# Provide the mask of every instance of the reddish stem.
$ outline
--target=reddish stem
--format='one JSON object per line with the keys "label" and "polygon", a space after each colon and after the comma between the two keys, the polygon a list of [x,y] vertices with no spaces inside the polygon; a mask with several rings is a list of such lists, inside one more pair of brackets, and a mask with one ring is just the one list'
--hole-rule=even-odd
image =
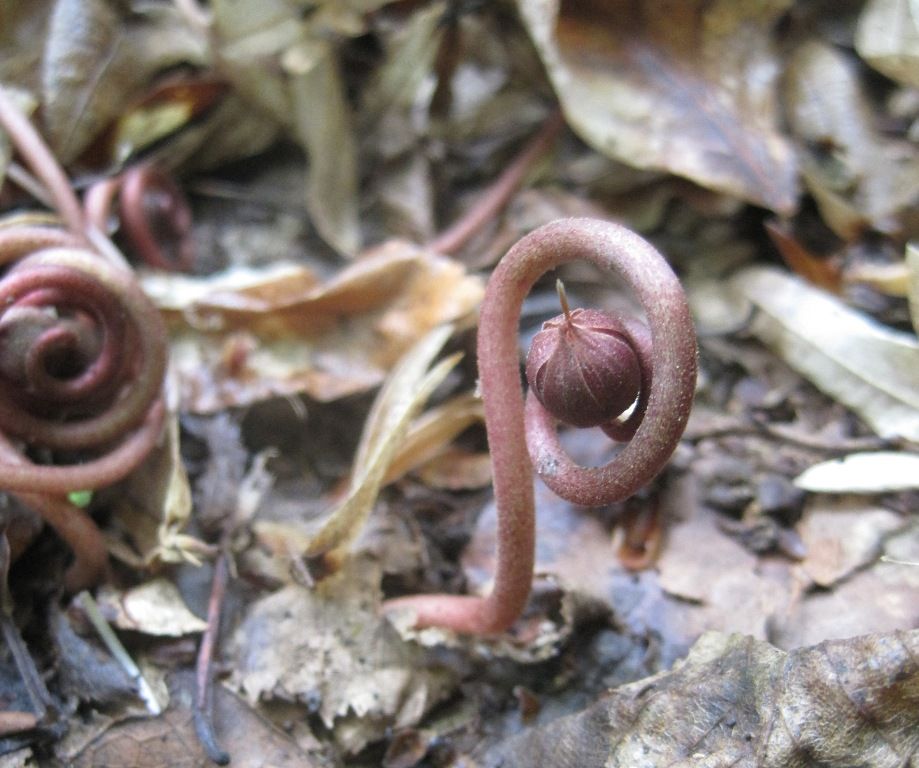
{"label": "reddish stem", "polygon": [[[389,601],[386,609],[409,608],[414,612],[416,627],[439,626],[470,634],[494,634],[505,630],[520,616],[529,595],[534,561],[534,509],[531,462],[527,452],[527,425],[533,431],[528,442],[536,470],[555,493],[578,504],[596,505],[628,497],[661,470],[677,443],[688,418],[696,377],[696,342],[690,313],[682,288],[666,261],[648,242],[619,225],[588,219],[566,219],[545,225],[518,242],[499,263],[489,280],[481,310],[478,336],[479,374],[491,455],[498,520],[497,563],[493,589],[487,597],[436,595],[416,596]],[[532,405],[525,424],[518,349],[518,324],[522,303],[535,282],[548,270],[581,258],[623,279],[639,298],[647,315],[652,345],[653,369],[644,417],[625,448],[604,467],[584,468],[574,464],[559,446],[553,417]]]}

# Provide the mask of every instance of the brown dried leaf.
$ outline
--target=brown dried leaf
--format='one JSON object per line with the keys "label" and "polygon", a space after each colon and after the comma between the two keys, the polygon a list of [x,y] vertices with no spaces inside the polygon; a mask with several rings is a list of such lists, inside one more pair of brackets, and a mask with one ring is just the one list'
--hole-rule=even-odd
{"label": "brown dried leaf", "polygon": [[655,0],[600,2],[546,1],[537,3],[520,1],[517,6],[548,70],[570,125],[598,151],[635,167],[669,171],[708,187],[786,214],[794,211],[797,199],[796,165],[792,149],[779,132],[775,84],[781,66],[771,38],[774,25],[790,4],[789,0],[660,3]]}
{"label": "brown dried leaf", "polygon": [[112,587],[106,588],[97,596],[100,607],[107,610],[114,626],[120,629],[138,632],[153,636],[178,637],[183,635],[203,632],[207,627],[207,623],[196,616],[189,610],[177,588],[172,582],[161,577],[124,591],[116,590]]}
{"label": "brown dried leaf", "polygon": [[[188,705],[194,698],[194,680],[192,674],[176,675],[171,681],[172,701],[176,702],[160,717],[153,719],[134,718],[116,723],[107,723],[88,738],[59,751],[57,756],[64,764],[78,768],[208,768],[214,765],[205,754],[196,735],[192,712]],[[230,754],[234,768],[316,768],[330,765],[326,759],[301,747],[221,685],[214,687],[214,721],[217,738],[221,746]]]}
{"label": "brown dried leaf", "polygon": [[316,285],[314,275],[304,268],[288,265],[247,272],[248,280],[228,285],[221,276],[194,278],[153,274],[144,279],[144,286],[173,324],[172,363],[178,379],[183,411],[210,413],[228,407],[251,404],[272,397],[304,393],[317,400],[329,401],[375,387],[406,350],[435,326],[464,319],[475,310],[482,295],[482,282],[457,262],[406,243],[390,242],[372,250],[323,285]]}
{"label": "brown dried leaf", "polygon": [[900,218],[919,198],[919,153],[911,143],[884,138],[875,126],[874,109],[864,93],[855,64],[839,51],[823,42],[811,41],[799,47],[791,57],[785,82],[785,99],[791,125],[802,151],[802,171],[807,185],[817,202],[824,220],[841,238],[854,239],[868,226],[883,232],[896,233],[900,227]]}
{"label": "brown dried leaf", "polygon": [[403,642],[388,621],[380,616],[381,593],[380,589],[381,565],[372,559],[364,557],[351,559],[339,572],[319,583],[313,591],[292,585],[252,604],[235,638],[236,683],[250,701],[277,700],[301,703],[316,712],[344,749],[352,752],[381,737],[390,729],[413,726],[443,694],[452,679],[446,671],[427,666],[423,649]]}
{"label": "brown dried leaf", "polygon": [[787,653],[748,637],[710,633],[699,639],[687,659],[671,672],[623,686],[578,715],[558,719],[547,726],[510,739],[489,754],[483,765],[489,768],[546,765],[561,768],[592,766],[645,766],[703,764],[739,768],[792,768],[813,765],[832,766],[869,765],[881,768],[907,765],[918,756],[919,740],[919,630],[833,641]]}

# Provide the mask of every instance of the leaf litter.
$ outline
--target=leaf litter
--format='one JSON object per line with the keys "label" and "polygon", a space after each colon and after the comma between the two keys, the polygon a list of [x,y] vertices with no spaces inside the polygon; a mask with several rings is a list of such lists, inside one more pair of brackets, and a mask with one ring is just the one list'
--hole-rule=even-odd
{"label": "leaf litter", "polygon": [[[893,0],[835,3],[537,3],[318,3],[58,2],[0,10],[0,78],[34,113],[79,186],[147,156],[180,175],[194,197],[196,237],[209,245],[195,276],[143,273],[143,283],[171,327],[173,409],[179,413],[156,455],[120,489],[95,497],[117,570],[101,603],[150,680],[170,682],[169,710],[147,719],[130,687],[95,688],[102,707],[85,706],[62,741],[32,736],[0,742],[9,765],[207,765],[191,715],[198,694],[187,671],[207,613],[203,584],[214,558],[227,557],[232,572],[214,672],[214,732],[236,765],[396,766],[750,764],[901,765],[915,757],[915,629],[919,624],[915,475],[916,296],[917,182],[914,3]],[[494,557],[494,508],[487,500],[488,468],[470,334],[488,268],[516,238],[552,217],[586,213],[628,222],[651,235],[690,284],[703,341],[696,408],[683,444],[661,480],[637,499],[601,510],[575,509],[538,485],[537,582],[528,612],[509,636],[483,643],[404,633],[378,613],[383,598],[418,591],[487,591]],[[452,259],[424,245],[487,190],[558,100],[568,127],[519,193]],[[37,576],[22,559],[11,574],[12,593],[30,640],[52,631],[53,576]],[[58,659],[37,656],[55,697],[75,694],[54,677],[105,651],[57,624]],[[574,297],[618,307],[624,298],[577,267],[564,277]],[[0,139],[0,209],[22,204],[21,173]],[[605,462],[611,446],[588,432],[564,437],[587,462]],[[779,270],[763,227],[778,228],[802,258]],[[524,337],[542,320],[548,292],[538,287],[522,327]],[[14,675],[1,678],[5,701],[28,701]],[[625,550],[647,546],[650,566],[636,572]]]}

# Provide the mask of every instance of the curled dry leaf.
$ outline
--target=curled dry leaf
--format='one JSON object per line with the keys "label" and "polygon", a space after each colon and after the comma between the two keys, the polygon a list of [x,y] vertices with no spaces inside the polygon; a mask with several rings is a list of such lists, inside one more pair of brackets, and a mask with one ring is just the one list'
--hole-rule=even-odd
{"label": "curled dry leaf", "polygon": [[236,684],[252,704],[259,700],[278,700],[297,703],[316,713],[344,749],[353,753],[371,741],[381,738],[389,729],[415,726],[451,683],[450,673],[425,664],[425,653],[420,647],[403,642],[388,621],[380,616],[381,593],[379,585],[382,571],[380,564],[366,557],[349,560],[342,570],[319,583],[313,591],[291,585],[252,604],[236,635],[233,665]]}
{"label": "curled dry leaf", "polygon": [[909,764],[919,749],[919,630],[833,641],[785,653],[764,642],[737,635],[706,634],[696,643],[686,660],[670,672],[620,687],[580,714],[559,719],[544,727],[513,737],[491,752],[483,764],[489,768],[514,768],[537,765],[570,768],[585,766],[647,766],[692,764],[703,755],[705,765],[745,768],[782,768],[807,765],[844,766],[860,764],[892,768]]}
{"label": "curled dry leaf", "polygon": [[866,5],[859,19],[855,39],[856,50],[870,65],[887,76],[904,84],[919,87],[919,7],[914,0],[871,0]]}
{"label": "curled dry leaf", "polygon": [[876,127],[874,109],[863,90],[854,61],[827,44],[811,40],[797,49],[791,58],[785,82],[785,100],[792,129],[802,149],[802,172],[807,185],[816,200],[825,221],[841,238],[853,239],[869,226],[884,232],[896,233],[900,227],[899,215],[914,205],[919,195],[919,153],[911,143],[884,138]]}
{"label": "curled dry leaf", "polygon": [[247,280],[227,284],[222,277],[192,278],[169,275],[150,276],[143,281],[146,291],[165,312],[173,330],[172,363],[178,379],[182,410],[208,414],[229,407],[247,405],[269,398],[303,393],[318,401],[330,401],[375,387],[407,349],[435,326],[465,319],[476,309],[482,294],[482,283],[457,262],[402,242],[391,242],[369,252],[324,284],[318,284],[314,275],[303,267],[288,265],[247,272]]}
{"label": "curled dry leaf", "polygon": [[119,541],[110,544],[111,554],[135,567],[143,568],[155,562],[160,562],[200,564],[202,556],[211,551],[207,545],[184,532],[192,513],[192,494],[184,464],[179,453],[179,431],[177,419],[173,416],[168,423],[163,444],[154,448],[142,466],[125,480],[121,487],[122,491],[115,500],[116,520],[126,532],[133,545],[133,550]]}
{"label": "curled dry leaf", "polygon": [[793,151],[780,132],[775,89],[781,65],[772,40],[774,25],[791,3],[787,0],[661,3],[654,0],[601,2],[520,1],[517,8],[544,62],[571,127],[598,151],[635,167],[667,171],[690,179],[701,185],[786,214],[793,212],[797,203],[796,165]]}
{"label": "curled dry leaf", "polygon": [[833,297],[784,272],[769,267],[750,267],[737,273],[730,281],[730,293],[737,302],[735,307],[737,327],[747,319],[751,304],[756,310],[749,329],[792,367],[823,391],[856,412],[880,437],[919,440],[919,392],[915,386],[919,369],[919,344],[914,335],[892,330],[849,308]]}

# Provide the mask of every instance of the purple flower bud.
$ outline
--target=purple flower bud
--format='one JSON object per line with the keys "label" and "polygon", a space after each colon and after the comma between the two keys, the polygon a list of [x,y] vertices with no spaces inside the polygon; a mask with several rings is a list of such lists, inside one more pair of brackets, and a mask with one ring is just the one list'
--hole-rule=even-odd
{"label": "purple flower bud", "polygon": [[576,309],[545,322],[542,329],[534,338],[527,357],[526,374],[530,387],[543,406],[560,421],[576,427],[592,427],[610,422],[627,409],[636,399],[642,386],[641,375],[637,357],[618,318],[604,311],[588,309]]}

